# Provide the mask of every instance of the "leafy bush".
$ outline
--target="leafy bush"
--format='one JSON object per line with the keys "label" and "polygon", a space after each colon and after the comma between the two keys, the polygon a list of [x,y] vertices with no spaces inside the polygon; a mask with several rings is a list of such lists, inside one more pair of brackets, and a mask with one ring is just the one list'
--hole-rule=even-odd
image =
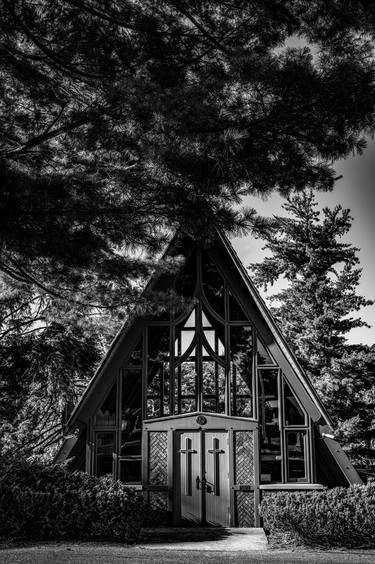
{"label": "leafy bush", "polygon": [[146,505],[141,496],[120,482],[108,477],[98,478],[82,472],[70,472],[62,466],[57,465],[46,467],[21,461],[4,462],[0,459],[0,535],[5,538],[54,539],[108,540],[127,542],[134,542],[137,538],[144,519]]}
{"label": "leafy bush", "polygon": [[282,533],[292,533],[295,540],[310,545],[320,545],[334,547],[375,547],[375,482],[371,482],[365,486],[352,486],[348,488],[335,488],[323,491],[305,492],[282,492],[273,494],[263,499],[260,507],[265,529],[270,531],[271,536]]}

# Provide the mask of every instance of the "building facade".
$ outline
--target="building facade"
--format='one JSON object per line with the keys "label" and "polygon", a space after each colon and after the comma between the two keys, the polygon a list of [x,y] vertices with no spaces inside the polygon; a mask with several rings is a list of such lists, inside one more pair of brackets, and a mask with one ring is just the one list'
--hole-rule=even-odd
{"label": "building facade", "polygon": [[226,237],[218,232],[211,245],[198,244],[177,234],[165,254],[184,256],[184,263],[177,275],[153,279],[145,291],[172,289],[184,298],[182,306],[153,317],[133,317],[122,328],[70,419],[69,433],[58,456],[59,461],[71,458],[73,467],[99,476],[109,474],[143,493],[164,517],[163,522],[176,525],[259,526],[258,506],[262,497],[283,490],[298,491],[361,483],[359,476],[334,438],[328,415],[282,336],[282,328],[278,328]]}

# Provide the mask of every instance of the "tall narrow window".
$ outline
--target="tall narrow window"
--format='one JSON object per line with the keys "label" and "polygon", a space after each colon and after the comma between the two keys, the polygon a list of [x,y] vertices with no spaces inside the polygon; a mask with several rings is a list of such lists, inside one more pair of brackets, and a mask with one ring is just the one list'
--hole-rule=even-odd
{"label": "tall narrow window", "polygon": [[284,378],[283,379],[284,408],[284,420],[285,426],[298,426],[306,424],[306,417],[297,398]]}
{"label": "tall narrow window", "polygon": [[148,328],[148,362],[147,385],[146,412],[147,418],[160,417],[170,414],[170,365],[169,361],[170,349],[170,330],[168,326],[161,327],[153,326]]}
{"label": "tall narrow window", "polygon": [[303,483],[308,481],[307,464],[307,445],[309,433],[308,428],[308,418],[296,396],[284,376],[282,379],[283,384],[285,439],[286,463],[287,474],[286,478],[288,482],[299,482]]}
{"label": "tall narrow window", "polygon": [[121,415],[120,428],[120,458],[119,479],[127,483],[137,483],[141,481],[141,448],[142,426],[142,403],[141,385],[142,379],[140,370],[129,370],[124,371],[122,379]]}
{"label": "tall narrow window", "polygon": [[187,258],[184,266],[181,271],[176,278],[175,289],[177,293],[187,298],[193,297],[196,289],[197,281],[197,252],[193,251],[189,257]]}
{"label": "tall narrow window", "polygon": [[189,357],[184,361],[177,365],[175,369],[175,409],[176,413],[189,413],[197,410],[197,381],[196,362],[195,357]]}
{"label": "tall narrow window", "polygon": [[202,251],[202,285],[203,291],[209,305],[221,318],[225,317],[224,281],[216,266],[205,251]]}
{"label": "tall narrow window", "polygon": [[116,432],[106,432],[96,432],[95,435],[96,449],[95,474],[98,476],[103,476],[108,474],[112,475],[113,471],[113,454],[115,450],[115,440]]}
{"label": "tall narrow window", "polygon": [[252,326],[235,326],[230,328],[230,347],[231,369],[231,407],[232,415],[246,417],[252,417],[253,413],[252,392],[252,361],[253,357],[252,334]]}
{"label": "tall narrow window", "polygon": [[257,340],[257,364],[260,365],[274,365],[275,363],[271,355],[268,350],[259,338]]}
{"label": "tall narrow window", "polygon": [[140,338],[140,339],[126,361],[126,365],[136,366],[141,367],[142,365],[142,338]]}
{"label": "tall narrow window", "polygon": [[104,402],[98,410],[94,418],[94,426],[99,427],[110,427],[116,425],[116,382],[112,387]]}
{"label": "tall narrow window", "polygon": [[205,349],[203,349],[202,368],[202,383],[203,405],[203,411],[218,413],[225,413],[225,368],[216,361],[212,359]]}
{"label": "tall narrow window", "polygon": [[175,409],[175,414],[187,413],[192,412],[197,410],[197,374],[196,365],[197,361],[196,354],[196,339],[197,311],[194,307],[186,319],[176,326],[175,333],[174,354],[175,352],[175,375],[174,379]]}
{"label": "tall narrow window", "polygon": [[287,430],[286,433],[287,467],[287,476],[288,482],[307,482],[306,463],[306,446],[307,430]]}
{"label": "tall narrow window", "polygon": [[261,483],[282,482],[281,462],[282,460],[281,445],[278,382],[278,369],[267,369],[258,370],[259,378],[259,406],[260,444],[260,461]]}
{"label": "tall narrow window", "polygon": [[246,322],[247,320],[247,316],[240,305],[236,298],[234,297],[230,291],[229,292],[229,315],[230,321],[242,321]]}

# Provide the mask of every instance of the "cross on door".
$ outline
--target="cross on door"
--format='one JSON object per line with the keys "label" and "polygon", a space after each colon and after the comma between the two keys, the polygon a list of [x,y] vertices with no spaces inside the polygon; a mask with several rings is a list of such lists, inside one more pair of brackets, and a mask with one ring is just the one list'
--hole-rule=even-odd
{"label": "cross on door", "polygon": [[198,452],[192,448],[192,442],[191,438],[186,437],[185,449],[180,449],[180,453],[186,455],[185,462],[185,495],[190,496],[192,495],[192,472],[191,455]]}
{"label": "cross on door", "polygon": [[214,456],[213,464],[214,463],[214,490],[214,495],[218,496],[220,495],[220,491],[219,487],[220,481],[219,471],[220,467],[219,462],[219,455],[225,453],[225,451],[219,448],[219,438],[213,438],[213,449],[208,449],[208,453]]}

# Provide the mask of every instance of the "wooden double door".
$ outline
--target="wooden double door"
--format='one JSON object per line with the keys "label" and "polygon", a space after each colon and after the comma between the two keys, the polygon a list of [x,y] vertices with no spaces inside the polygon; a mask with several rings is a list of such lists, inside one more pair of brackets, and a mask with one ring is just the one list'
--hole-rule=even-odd
{"label": "wooden double door", "polygon": [[228,431],[218,430],[199,430],[175,431],[175,489],[176,502],[180,507],[180,518],[182,523],[198,524],[204,524],[216,526],[230,526],[230,518],[229,437]]}

